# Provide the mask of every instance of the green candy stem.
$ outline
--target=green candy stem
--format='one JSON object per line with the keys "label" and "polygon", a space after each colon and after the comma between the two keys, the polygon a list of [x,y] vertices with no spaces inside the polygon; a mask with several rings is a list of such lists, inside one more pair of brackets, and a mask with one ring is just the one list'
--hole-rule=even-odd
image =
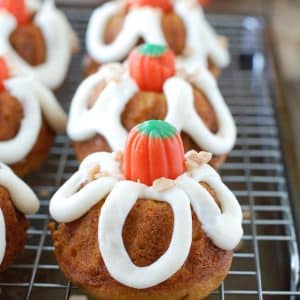
{"label": "green candy stem", "polygon": [[143,55],[157,57],[161,56],[166,52],[167,48],[166,46],[162,45],[146,43],[138,47],[138,49],[139,53]]}
{"label": "green candy stem", "polygon": [[164,121],[158,120],[150,120],[144,122],[137,126],[137,128],[138,132],[147,135],[148,137],[155,138],[162,138],[160,139],[171,138],[175,136],[176,136],[177,132],[176,128]]}

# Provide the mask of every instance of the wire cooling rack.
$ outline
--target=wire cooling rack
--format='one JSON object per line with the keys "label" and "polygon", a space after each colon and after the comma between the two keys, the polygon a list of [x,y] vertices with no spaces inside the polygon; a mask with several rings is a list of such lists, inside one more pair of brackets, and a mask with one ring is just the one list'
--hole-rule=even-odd
{"label": "wire cooling rack", "polygon": [[[212,15],[208,17],[218,31],[229,38],[233,64],[220,77],[220,88],[233,113],[238,126],[238,143],[221,171],[223,179],[237,195],[242,206],[244,214],[244,228],[245,234],[239,247],[235,254],[232,268],[224,283],[208,299],[296,299],[300,294],[297,288],[299,269],[299,261],[297,244],[287,186],[277,123],[275,115],[268,74],[274,73],[269,62],[264,38],[265,32],[264,22],[257,18],[220,15]],[[0,275],[0,299],[41,299],[45,300],[62,299],[87,299],[83,297],[75,297],[83,294],[66,279],[60,271],[55,259],[50,234],[47,227],[49,219],[48,210],[49,198],[63,182],[69,178],[76,168],[77,164],[68,139],[64,136],[58,136],[48,161],[41,172],[27,179],[41,199],[41,209],[39,214],[30,217],[31,226],[24,252],[10,269]],[[59,98],[67,110],[73,94],[81,79],[81,63],[84,50],[74,58],[67,81],[58,93]],[[85,8],[74,8],[66,7],[66,11],[81,39],[83,41],[90,10]]]}

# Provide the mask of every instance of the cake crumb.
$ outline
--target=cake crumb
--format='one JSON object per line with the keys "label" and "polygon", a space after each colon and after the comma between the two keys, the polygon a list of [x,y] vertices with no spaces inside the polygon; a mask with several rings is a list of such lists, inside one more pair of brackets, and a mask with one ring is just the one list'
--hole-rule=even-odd
{"label": "cake crumb", "polygon": [[212,158],[212,154],[208,152],[203,151],[199,152],[199,153],[194,150],[187,152],[185,158],[186,158],[185,165],[186,163],[186,167],[189,171],[199,167],[201,165],[209,163],[209,162]]}
{"label": "cake crumb", "polygon": [[118,151],[116,152],[115,153],[115,160],[120,163],[120,166],[122,164],[123,160],[123,155],[122,151]]}
{"label": "cake crumb", "polygon": [[168,190],[174,187],[175,186],[175,182],[173,180],[165,178],[161,178],[156,180],[153,182],[153,189],[157,192],[163,192]]}
{"label": "cake crumb", "polygon": [[220,36],[219,38],[219,42],[222,47],[226,49],[229,47],[229,43],[228,38],[224,36]]}
{"label": "cake crumb", "polygon": [[102,171],[98,173],[95,177],[95,179],[98,179],[102,177],[109,177],[110,175],[111,174],[107,171]]}
{"label": "cake crumb", "polygon": [[98,175],[101,171],[101,170],[99,165],[95,165],[95,166],[90,169],[89,168],[88,175],[88,182],[90,182],[96,179]]}

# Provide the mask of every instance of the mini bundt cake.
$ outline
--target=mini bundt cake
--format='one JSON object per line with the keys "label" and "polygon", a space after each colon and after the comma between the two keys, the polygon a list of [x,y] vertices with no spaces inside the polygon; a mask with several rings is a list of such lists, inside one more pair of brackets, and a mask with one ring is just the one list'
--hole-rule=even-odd
{"label": "mini bundt cake", "polygon": [[0,56],[4,57],[16,75],[29,75],[38,80],[51,89],[56,89],[62,84],[66,76],[73,52],[77,50],[78,46],[77,38],[68,21],[64,14],[55,7],[55,1],[49,0],[45,0],[43,4],[40,0],[31,1],[29,0],[7,0],[5,1],[0,1]]}
{"label": "mini bundt cake", "polygon": [[66,124],[66,115],[58,103],[53,93],[37,81],[29,77],[13,77],[4,59],[0,57],[0,161],[10,165],[10,166],[17,175],[24,176],[40,168],[43,162],[47,159],[49,151],[54,141],[55,133],[64,131]]}
{"label": "mini bundt cake", "polygon": [[164,46],[149,44],[144,44],[133,50],[125,64],[111,64],[105,65],[96,73],[87,78],[79,87],[72,101],[67,131],[73,142],[74,149],[79,160],[83,159],[89,154],[101,151],[114,151],[123,150],[129,129],[144,121],[154,119],[166,120],[173,125],[181,132],[185,150],[203,150],[213,153],[213,158],[210,163],[215,167],[220,167],[235,144],[236,134],[236,128],[230,112],[217,86],[216,80],[206,68],[199,67],[192,73],[188,73],[175,65],[174,53]]}
{"label": "mini bundt cake", "polygon": [[141,42],[161,44],[169,46],[177,56],[178,63],[183,69],[192,70],[199,65],[207,66],[216,77],[220,73],[220,69],[227,66],[230,60],[227,48],[227,42],[226,38],[218,36],[206,20],[201,5],[195,0],[122,0],[120,1],[113,1],[103,4],[93,12],[89,22],[86,37],[86,42],[88,55],[85,61],[85,74],[88,75],[95,72],[101,64],[124,60],[135,46]]}
{"label": "mini bundt cake", "polygon": [[22,181],[4,164],[0,163],[0,272],[1,272],[7,269],[9,265],[13,263],[18,255],[23,251],[26,238],[26,234],[29,224],[24,214],[32,214],[37,212],[39,208],[39,203],[37,198],[28,186]]}
{"label": "mini bundt cake", "polygon": [[79,169],[55,194],[50,202],[50,214],[59,224],[50,224],[57,260],[63,272],[76,285],[97,299],[122,300],[177,300],[181,299],[198,300],[204,298],[220,285],[230,269],[234,250],[242,236],[242,212],[238,202],[233,194],[222,182],[216,171],[207,164],[211,157],[210,153],[191,151],[184,156],[182,140],[174,127],[163,121],[152,120],[139,125],[130,132],[124,153],[96,153],[89,156],[82,162]]}

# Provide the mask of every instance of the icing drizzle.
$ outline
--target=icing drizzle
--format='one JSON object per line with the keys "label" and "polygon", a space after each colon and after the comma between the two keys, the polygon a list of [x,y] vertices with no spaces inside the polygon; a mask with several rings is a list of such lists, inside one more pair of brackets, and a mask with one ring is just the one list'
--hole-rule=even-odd
{"label": "icing drizzle", "polygon": [[[161,26],[161,18],[163,13],[160,9],[151,7],[138,7],[130,10],[125,18],[124,23],[120,32],[114,41],[108,45],[103,42],[103,38],[107,23],[110,18],[117,13],[120,8],[119,2],[115,1],[103,5],[95,10],[92,15],[89,22],[86,37],[87,50],[90,56],[95,60],[102,63],[117,61],[124,59],[136,44],[139,38],[143,38],[145,42],[149,43],[167,45]],[[178,57],[178,65],[191,71],[200,64],[207,67],[207,60],[209,56],[218,67],[226,67],[229,63],[230,59],[228,51],[221,44],[219,38],[212,28],[206,20],[201,6],[194,0],[174,0],[174,10],[182,19],[185,25],[187,36],[185,54]]]}
{"label": "icing drizzle", "polygon": [[[25,214],[32,214],[37,212],[39,208],[39,202],[36,196],[27,184],[26,184],[11,171],[12,170],[2,163],[0,163],[0,185],[6,188],[8,191],[15,207],[21,212]],[[6,237],[5,222],[3,214],[0,207],[0,265],[2,262],[5,254],[6,244]]]}
{"label": "icing drizzle", "polygon": [[[116,280],[130,287],[139,289],[152,287],[168,279],[181,268],[188,256],[192,241],[192,221],[190,205],[192,206],[198,218],[201,222],[203,229],[215,245],[225,250],[231,250],[236,247],[242,236],[242,212],[237,200],[231,191],[223,184],[219,175],[209,165],[203,164],[178,177],[169,188],[159,191],[154,188],[138,183],[121,179],[120,163],[116,159],[116,153],[96,153],[89,156],[84,160],[79,169],[56,193],[50,201],[50,213],[57,222],[71,222],[81,217],[92,207],[107,196],[101,210],[99,219],[98,236],[99,248],[105,264],[111,276]],[[154,263],[145,267],[138,267],[133,264],[125,248],[122,236],[122,229],[127,216],[135,203],[140,198],[145,198],[167,202],[171,205],[174,215],[174,224],[173,235],[168,250]],[[82,182],[86,182],[88,169],[96,165],[101,171],[104,167],[108,174],[88,183],[80,190]],[[221,210],[205,188],[200,185],[198,181],[207,182],[216,192],[221,206]]]}
{"label": "icing drizzle", "polygon": [[11,15],[5,11],[0,11],[0,55],[5,58],[9,66],[13,71],[15,75],[29,75],[40,81],[48,87],[54,89],[61,85],[66,75],[73,51],[78,48],[78,43],[76,35],[69,24],[67,19],[62,12],[57,9],[53,0],[46,0],[42,6],[39,1],[27,0],[27,7],[33,12],[38,9],[34,18],[34,22],[42,31],[46,44],[47,58],[45,63],[34,67],[30,65],[18,55],[11,45],[9,39],[11,34],[17,27],[17,22],[14,16]]}
{"label": "icing drizzle", "polygon": [[42,84],[28,77],[17,77],[6,80],[4,84],[7,90],[22,103],[24,114],[19,131],[15,137],[9,140],[4,141],[0,141],[0,161],[8,164],[12,164],[20,161],[26,157],[35,144],[41,128],[43,115],[52,129],[58,132],[63,132],[66,124],[66,115],[58,103],[53,93],[42,85]]}
{"label": "icing drizzle", "polygon": [[[110,64],[102,67],[99,71],[88,78],[80,85],[74,97],[71,105],[69,121],[67,129],[68,135],[74,140],[78,141],[90,139],[97,134],[104,136],[112,149],[115,151],[124,149],[126,138],[128,133],[121,123],[121,115],[126,105],[138,90],[136,82],[123,70],[123,66],[119,64]],[[191,82],[204,92],[213,108],[218,120],[219,129],[216,134],[212,133],[206,126],[195,110],[194,105],[194,97],[191,83],[181,77],[179,73],[175,76],[167,80],[164,85],[164,94],[166,95],[168,110],[165,120],[176,127],[179,132],[184,131],[189,134],[198,145],[203,149],[216,155],[224,154],[228,152],[233,148],[236,137],[236,128],[231,114],[218,88],[214,78],[206,68],[198,68],[191,77]],[[94,106],[90,109],[87,108],[87,100],[96,86],[105,80],[107,84],[99,96]]]}

